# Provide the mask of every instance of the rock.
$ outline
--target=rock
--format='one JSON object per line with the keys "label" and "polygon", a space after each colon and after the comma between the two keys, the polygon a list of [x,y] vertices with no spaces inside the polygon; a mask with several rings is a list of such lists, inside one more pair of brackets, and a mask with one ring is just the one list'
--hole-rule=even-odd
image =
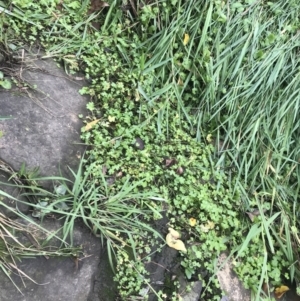
{"label": "rock", "polygon": [[[29,211],[30,206],[24,203],[28,202],[27,198],[24,196],[20,194],[24,193],[17,187],[8,185],[15,185],[15,183],[11,180],[9,180],[9,175],[5,173],[0,170],[0,187],[3,191],[11,196],[16,199],[20,200],[20,202],[18,202],[12,199],[10,199],[6,197],[0,196],[0,200],[6,205],[26,215]],[[5,207],[0,205],[0,212],[7,216],[8,217],[12,218],[16,218],[17,216],[13,211]],[[2,181],[3,184],[1,184]]]}
{"label": "rock", "polygon": [[[93,284],[93,279],[99,262],[100,248],[100,241],[90,233],[87,228],[78,223],[75,227],[74,232],[74,245],[78,246],[81,245],[84,253],[79,260],[77,269],[75,260],[70,257],[53,257],[48,259],[43,256],[38,256],[32,259],[22,259],[22,261],[17,263],[18,268],[38,283],[37,284],[29,280],[25,277],[20,278],[17,274],[11,274],[12,279],[20,289],[22,294],[16,290],[8,277],[0,272],[0,277],[1,301],[8,301],[12,300],[17,301],[51,301],[55,300],[62,301],[86,301]],[[47,219],[41,225],[47,229],[51,233],[58,230],[61,225],[57,220]],[[27,224],[33,235],[37,240],[46,239],[47,235],[31,224]],[[52,239],[49,244],[52,246],[57,246],[61,243],[57,240]],[[19,239],[25,244],[26,237]],[[23,219],[17,222],[24,223]]]}
{"label": "rock", "polygon": [[86,99],[78,93],[79,89],[84,85],[84,82],[71,80],[57,65],[53,60],[41,60],[25,57],[25,64],[30,58],[30,63],[26,66],[31,68],[23,67],[22,77],[32,86],[36,86],[35,91],[26,87],[15,87],[10,91],[1,91],[0,104],[1,112],[1,116],[11,116],[10,119],[0,121],[0,131],[3,135],[0,139],[0,158],[9,164],[18,172],[23,162],[29,170],[39,166],[41,174],[46,176],[59,175],[60,169],[68,175],[68,165],[76,170],[80,159],[84,152],[85,148],[80,145],[80,132],[82,124],[77,114],[85,114]]}
{"label": "rock", "polygon": [[238,278],[234,271],[233,272],[231,261],[226,259],[228,256],[224,253],[222,253],[219,257],[219,266],[222,268],[218,271],[217,275],[221,288],[226,294],[227,295],[223,297],[222,301],[227,299],[229,301],[249,301],[251,300],[251,296],[250,291],[245,289],[242,283]]}
{"label": "rock", "polygon": [[180,300],[185,301],[197,301],[199,300],[202,289],[202,282],[200,281],[195,281],[197,282],[192,282],[188,284],[191,286],[191,291],[181,296],[183,298]]}
{"label": "rock", "polygon": [[[168,246],[164,246],[161,251],[157,251],[158,245],[153,245],[150,253],[152,254],[151,259],[146,263],[145,267],[149,275],[150,279],[150,283],[153,289],[157,292],[164,289],[166,287],[171,287],[174,283],[174,276],[176,279],[178,271],[180,273],[180,265],[176,260],[178,253],[178,251]],[[164,237],[168,231],[168,225],[169,220],[164,212],[162,214],[162,218],[155,221],[152,227],[157,231]],[[151,289],[148,293],[148,301],[157,301],[158,299]]]}
{"label": "rock", "polygon": [[105,247],[101,252],[101,260],[99,264],[97,273],[95,275],[93,282],[93,287],[88,297],[87,301],[116,301],[118,297],[117,288],[117,284],[114,280],[114,273],[110,265],[109,260],[108,253]]}
{"label": "rock", "polygon": [[[24,161],[27,169],[40,168],[41,175],[46,176],[60,175],[61,172],[64,176],[70,175],[68,166],[76,171],[85,149],[80,143],[80,134],[82,125],[78,115],[85,114],[86,99],[77,92],[85,82],[71,80],[53,60],[38,60],[35,55],[29,58],[26,54],[21,68],[26,71],[16,70],[16,74],[20,74],[32,86],[37,86],[35,91],[25,86],[15,87],[10,91],[1,90],[0,105],[0,116],[12,116],[7,120],[0,120],[0,160],[6,161],[15,171],[19,171]],[[82,245],[85,256],[78,261],[79,266],[77,271],[75,261],[71,257],[46,258],[38,255],[35,259],[21,259],[21,262],[17,262],[17,267],[38,283],[37,284],[15,274],[10,275],[21,290],[22,294],[16,289],[8,277],[0,270],[0,301],[54,301],[86,301],[94,285],[94,278],[98,271],[101,247],[100,239],[93,236],[88,229],[77,221],[74,228],[74,239],[75,245]],[[51,232],[55,231],[62,226],[61,220],[45,218],[42,225]],[[0,188],[18,197],[21,192],[2,183]],[[45,186],[53,192],[53,184],[50,180]],[[11,206],[20,208],[22,204],[10,203]],[[7,182],[7,178],[2,175],[0,181]],[[22,208],[22,212],[27,213],[28,208]],[[24,244],[32,244],[27,239]],[[110,282],[112,278],[105,280]]]}
{"label": "rock", "polygon": [[144,150],[145,146],[145,144],[143,140],[139,137],[138,136],[135,140],[135,141],[134,145],[136,149],[140,150]]}

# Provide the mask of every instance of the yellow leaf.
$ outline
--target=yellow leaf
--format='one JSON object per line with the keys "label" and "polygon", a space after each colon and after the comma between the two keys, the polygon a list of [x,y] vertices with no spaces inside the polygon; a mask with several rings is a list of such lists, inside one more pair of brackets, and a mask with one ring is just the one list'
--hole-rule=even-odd
{"label": "yellow leaf", "polygon": [[139,101],[140,99],[140,95],[137,89],[135,92],[135,101]]}
{"label": "yellow leaf", "polygon": [[173,248],[179,251],[186,252],[187,252],[187,251],[184,244],[181,240],[177,239],[174,238],[171,233],[168,233],[166,237],[166,241],[169,247]]}
{"label": "yellow leaf", "polygon": [[289,287],[283,285],[275,289],[275,294],[276,298],[280,299],[289,289]]}
{"label": "yellow leaf", "polygon": [[212,134],[208,134],[206,138],[206,139],[210,144],[212,141]]}
{"label": "yellow leaf", "polygon": [[174,239],[176,239],[180,238],[180,233],[172,228],[168,228],[169,233],[172,235]]}
{"label": "yellow leaf", "polygon": [[201,231],[206,233],[206,232],[210,231],[209,230],[206,225],[200,225]]}
{"label": "yellow leaf", "polygon": [[207,225],[208,229],[212,229],[216,226],[215,225],[213,222],[209,221],[208,221]]}
{"label": "yellow leaf", "polygon": [[190,226],[194,227],[196,225],[197,221],[195,218],[190,218],[189,221]]}
{"label": "yellow leaf", "polygon": [[100,119],[97,119],[93,121],[86,124],[84,128],[84,131],[88,131],[94,127],[92,126],[94,126],[98,123]]}
{"label": "yellow leaf", "polygon": [[185,85],[184,84],[181,78],[179,77],[177,84],[177,85],[181,86]]}
{"label": "yellow leaf", "polygon": [[204,225],[200,225],[201,229],[203,232],[207,232],[215,227],[215,224],[213,222],[209,221],[208,220],[207,224]]}
{"label": "yellow leaf", "polygon": [[113,116],[108,116],[108,121],[111,122],[115,122],[115,117]]}
{"label": "yellow leaf", "polygon": [[184,38],[183,43],[185,47],[188,43],[190,38],[188,34],[184,34]]}

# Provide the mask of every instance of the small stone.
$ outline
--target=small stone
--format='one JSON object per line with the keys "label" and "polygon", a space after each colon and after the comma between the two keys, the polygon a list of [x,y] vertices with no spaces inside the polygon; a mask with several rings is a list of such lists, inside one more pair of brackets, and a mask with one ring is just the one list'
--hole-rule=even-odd
{"label": "small stone", "polygon": [[[250,301],[251,297],[250,291],[245,289],[242,283],[238,278],[234,271],[233,272],[232,264],[230,260],[227,260],[227,255],[223,252],[219,257],[219,272],[218,270],[217,275],[220,285],[221,289],[226,293],[227,298],[231,301],[239,301],[241,300],[246,301]],[[222,301],[224,301],[227,299],[222,299]]]}
{"label": "small stone", "polygon": [[184,172],[184,168],[182,167],[178,167],[178,169],[176,171],[177,174],[182,175]]}
{"label": "small stone", "polygon": [[134,146],[135,144],[136,149],[143,150],[144,150],[145,146],[145,144],[143,140],[139,137],[138,136],[135,140]]}
{"label": "small stone", "polygon": [[193,282],[189,283],[191,287],[191,291],[181,296],[182,297],[182,301],[194,301],[199,300],[202,289],[202,282],[200,281],[195,281],[197,282]]}

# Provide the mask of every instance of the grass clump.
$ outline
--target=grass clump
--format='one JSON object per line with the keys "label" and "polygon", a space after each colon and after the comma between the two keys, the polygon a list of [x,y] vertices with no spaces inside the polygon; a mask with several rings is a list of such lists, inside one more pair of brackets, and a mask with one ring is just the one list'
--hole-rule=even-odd
{"label": "grass clump", "polygon": [[[11,219],[0,212],[0,269],[10,280],[14,285],[18,291],[22,294],[22,289],[15,283],[13,274],[19,275],[25,288],[26,286],[24,280],[25,278],[37,284],[36,279],[32,279],[23,270],[19,269],[18,264],[23,258],[34,258],[42,256],[48,259],[50,257],[79,257],[82,252],[81,248],[72,246],[65,241],[58,237],[55,233],[51,233],[29,217],[24,215],[15,209],[3,202],[3,197],[17,202],[17,200],[0,189],[0,205],[15,215],[19,219]],[[63,244],[59,247],[56,242],[52,246],[53,240],[54,239]]]}

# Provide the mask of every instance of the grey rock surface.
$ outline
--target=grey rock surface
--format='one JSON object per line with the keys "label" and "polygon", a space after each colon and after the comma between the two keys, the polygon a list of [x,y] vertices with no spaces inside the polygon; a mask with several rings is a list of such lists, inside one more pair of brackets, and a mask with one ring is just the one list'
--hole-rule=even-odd
{"label": "grey rock surface", "polygon": [[23,68],[22,78],[26,80],[30,85],[36,87],[36,92],[26,87],[14,87],[12,91],[0,91],[0,116],[12,116],[9,120],[0,121],[0,129],[2,136],[0,139],[0,158],[10,164],[16,170],[18,171],[24,161],[28,168],[40,167],[41,174],[49,176],[59,174],[59,166],[66,170],[68,165],[76,169],[84,148],[78,144],[80,142],[80,129],[82,124],[78,116],[81,113],[85,114],[86,99],[79,94],[78,91],[84,83],[80,81],[76,82],[68,78],[62,68],[58,68],[56,63],[52,60],[45,60],[31,59],[27,68]]}
{"label": "grey rock surface", "polygon": [[245,289],[242,283],[238,278],[234,271],[233,270],[231,261],[227,258],[228,256],[224,253],[222,253],[219,257],[219,263],[220,269],[217,273],[218,281],[219,279],[221,289],[226,293],[225,297],[224,295],[222,300],[226,300],[231,301],[250,301],[251,299],[251,295],[250,291]]}
{"label": "grey rock surface", "polygon": [[[58,68],[57,63],[52,60],[39,60],[36,55],[26,57],[16,72],[30,85],[37,87],[35,91],[24,86],[20,87],[15,87],[10,91],[0,91],[0,116],[11,116],[10,120],[0,120],[0,159],[12,166],[14,170],[18,171],[24,161],[28,169],[39,167],[41,175],[46,176],[59,175],[61,168],[63,175],[68,176],[68,165],[76,171],[80,160],[85,150],[80,144],[80,130],[83,126],[77,114],[85,114],[86,99],[79,94],[78,90],[85,84],[81,81],[74,81],[67,76],[62,68]],[[6,275],[0,271],[0,301],[59,301],[86,301],[94,284],[94,276],[98,271],[101,249],[100,240],[92,235],[89,230],[79,222],[75,225],[74,234],[75,245],[82,245],[84,256],[80,257],[78,271],[73,259],[69,257],[47,259],[41,255],[34,259],[24,259],[17,263],[18,268],[23,271],[38,284],[15,274],[11,275],[23,294],[18,291]],[[61,221],[54,219],[45,219],[42,225],[51,232],[62,226]],[[5,185],[7,179],[5,175],[1,173],[0,184],[0,189],[18,197],[20,192]],[[12,208],[21,205],[12,203]],[[51,181],[47,187],[53,189]],[[24,208],[23,213],[27,213],[28,208]]]}
{"label": "grey rock surface", "polygon": [[[90,233],[86,227],[79,223],[75,226],[74,233],[74,246],[82,246],[84,254],[79,259],[77,264],[74,257],[52,257],[48,258],[41,256],[31,259],[23,259],[18,265],[19,269],[37,283],[31,281],[25,277],[20,278],[18,275],[12,275],[13,280],[22,292],[22,294],[17,291],[13,286],[11,281],[3,275],[0,276],[1,301],[11,300],[18,301],[51,301],[55,300],[64,301],[86,301],[93,284],[93,276],[100,258],[100,247],[99,240]],[[47,229],[51,233],[58,230],[62,223],[54,219],[47,219],[41,225]],[[35,238],[39,236],[40,239],[44,239],[48,235],[31,225],[31,233],[34,233]],[[48,244],[52,246],[58,246],[60,241],[52,239]]]}
{"label": "grey rock surface", "polygon": [[[5,190],[5,192],[14,198],[14,199],[13,199],[5,197],[0,197],[0,199],[3,203],[12,208],[16,209],[20,212],[24,214],[28,214],[29,212],[30,207],[25,203],[29,201],[28,200],[23,194],[22,196],[23,191],[17,187],[13,186],[8,186],[10,185],[14,185],[15,183],[11,180],[9,179],[9,175],[4,172],[0,170],[0,182],[4,183],[2,186],[6,186],[1,188],[1,183],[0,185],[0,189]],[[4,214],[6,216],[13,219],[17,217],[17,215],[11,210],[3,206],[0,206],[0,212]],[[19,202],[15,200],[15,199],[20,200],[23,202]]]}
{"label": "grey rock surface", "polygon": [[101,254],[100,253],[101,260],[98,267],[98,270],[93,280],[93,286],[88,297],[87,301],[115,301],[119,300],[117,290],[117,283],[113,281],[114,277],[114,273],[110,266],[108,253],[106,248],[103,248]]}
{"label": "grey rock surface", "polygon": [[182,301],[197,301],[199,300],[202,289],[202,283],[201,281],[198,281],[190,283],[191,289],[192,290],[188,292],[181,296],[182,297]]}

